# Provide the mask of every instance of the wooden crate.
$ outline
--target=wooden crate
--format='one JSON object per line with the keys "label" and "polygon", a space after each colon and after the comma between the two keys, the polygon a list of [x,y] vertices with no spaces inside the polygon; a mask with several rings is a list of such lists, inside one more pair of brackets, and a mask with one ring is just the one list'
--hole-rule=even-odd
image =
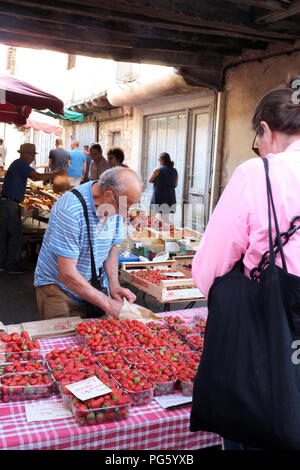
{"label": "wooden crate", "polygon": [[[204,299],[204,296],[196,286],[192,277],[191,272],[189,273],[182,267],[176,264],[176,261],[172,260],[171,261],[161,262],[134,263],[134,262],[128,263],[124,262],[121,269],[120,280],[126,282],[134,286],[153,297],[161,303],[165,303],[183,300],[190,301]],[[150,267],[171,269],[175,272],[178,271],[182,272],[185,276],[172,280],[165,280],[161,281],[160,286],[152,283],[135,275],[136,270],[146,269]],[[177,289],[175,288],[183,285],[183,284],[192,287],[185,289]],[[174,287],[174,290],[168,290],[168,287]]]}
{"label": "wooden crate", "polygon": [[185,270],[187,273],[191,273],[192,269],[186,266],[192,265],[194,255],[186,255],[184,256],[178,256],[172,257],[172,261],[173,259],[175,261],[177,266],[181,266],[181,268]]}

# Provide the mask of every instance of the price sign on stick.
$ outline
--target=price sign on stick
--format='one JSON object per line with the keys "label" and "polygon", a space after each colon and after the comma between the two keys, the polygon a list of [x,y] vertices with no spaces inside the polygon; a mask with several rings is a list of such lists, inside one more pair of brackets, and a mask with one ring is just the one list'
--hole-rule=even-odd
{"label": "price sign on stick", "polygon": [[108,387],[95,376],[91,377],[75,383],[66,385],[66,388],[70,391],[79,399],[83,401],[92,398],[100,396],[111,392],[111,389]]}

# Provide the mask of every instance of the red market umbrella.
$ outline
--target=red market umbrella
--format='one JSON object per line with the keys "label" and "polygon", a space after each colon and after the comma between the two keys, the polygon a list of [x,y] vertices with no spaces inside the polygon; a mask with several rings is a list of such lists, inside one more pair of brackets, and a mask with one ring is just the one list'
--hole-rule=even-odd
{"label": "red market umbrella", "polygon": [[32,108],[28,106],[16,106],[12,104],[7,103],[3,104],[0,103],[0,122],[5,122],[11,124],[22,125],[27,122],[27,118],[30,114],[32,110]]}
{"label": "red market umbrella", "polygon": [[13,77],[0,74],[0,122],[14,123],[18,125],[25,125],[32,108],[39,110],[49,109],[51,111],[56,114],[64,114],[64,103],[60,99],[29,84]]}

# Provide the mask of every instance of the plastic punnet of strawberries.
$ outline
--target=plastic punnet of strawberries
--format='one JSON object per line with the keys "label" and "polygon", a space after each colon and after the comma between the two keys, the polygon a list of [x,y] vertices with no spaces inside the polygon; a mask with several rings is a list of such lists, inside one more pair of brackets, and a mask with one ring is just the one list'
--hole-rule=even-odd
{"label": "plastic punnet of strawberries", "polygon": [[125,361],[131,365],[145,363],[153,361],[153,358],[151,354],[147,352],[147,350],[141,347],[134,347],[130,348],[120,348],[120,352]]}
{"label": "plastic punnet of strawberries", "polygon": [[87,400],[83,402],[74,397],[71,403],[71,406],[75,420],[80,425],[95,425],[113,421],[119,421],[128,418],[131,403],[129,395],[127,394],[121,389],[114,388],[109,394]]}
{"label": "plastic punnet of strawberries", "polygon": [[173,371],[171,366],[167,363],[153,361],[146,364],[141,364],[136,366],[137,370],[141,371],[145,375],[149,381],[153,382],[154,386],[154,396],[158,396],[172,394],[175,390],[175,386],[176,378]]}
{"label": "plastic punnet of strawberries", "polygon": [[117,351],[112,351],[114,352],[101,353],[100,352],[98,356],[99,362],[103,368],[104,371],[108,373],[108,372],[113,371],[129,368],[129,366],[127,362],[122,358],[121,354]]}
{"label": "plastic punnet of strawberries", "polygon": [[177,366],[174,371],[175,375],[179,382],[179,387],[183,395],[188,396],[192,395],[193,389],[193,384],[195,376],[197,372],[197,368],[196,370],[191,368],[186,365],[184,366],[186,367],[181,367]]}
{"label": "plastic punnet of strawberries", "polygon": [[177,315],[173,316],[172,315],[168,315],[163,317],[163,321],[165,322],[168,327],[168,328],[173,329],[175,326],[184,324],[185,322],[181,317]]}
{"label": "plastic punnet of strawberries", "polygon": [[118,372],[112,373],[112,376],[116,381],[129,395],[133,406],[145,405],[151,402],[153,395],[154,388],[152,383],[140,372],[137,370],[133,369],[131,370],[123,370]]}
{"label": "plastic punnet of strawberries", "polygon": [[23,373],[28,373],[36,371],[47,373],[48,371],[45,367],[42,361],[43,360],[37,361],[24,361],[16,360],[14,362],[0,366],[0,374]]}
{"label": "plastic punnet of strawberries", "polygon": [[31,340],[29,333],[23,330],[20,334],[18,333],[7,334],[7,333],[2,334],[0,338],[1,340],[0,349],[2,353],[0,357],[0,362],[3,363],[11,362],[15,360],[20,360],[25,361],[32,360],[36,360],[40,358],[40,345],[38,340]]}
{"label": "plastic punnet of strawberries", "polygon": [[38,400],[44,398],[48,398],[51,396],[54,389],[54,383],[51,377],[45,373],[36,372],[29,374],[11,374],[3,375],[0,380],[2,397],[2,401],[7,402],[11,401],[34,400]]}

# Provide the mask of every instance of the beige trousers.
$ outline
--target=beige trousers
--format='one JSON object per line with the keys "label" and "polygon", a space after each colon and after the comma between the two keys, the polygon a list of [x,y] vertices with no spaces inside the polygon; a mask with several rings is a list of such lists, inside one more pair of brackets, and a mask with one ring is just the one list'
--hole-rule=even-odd
{"label": "beige trousers", "polygon": [[49,319],[58,317],[62,317],[79,316],[84,317],[86,313],[86,305],[82,305],[75,302],[58,286],[54,284],[48,284],[36,288],[36,297],[38,309],[42,319]]}

